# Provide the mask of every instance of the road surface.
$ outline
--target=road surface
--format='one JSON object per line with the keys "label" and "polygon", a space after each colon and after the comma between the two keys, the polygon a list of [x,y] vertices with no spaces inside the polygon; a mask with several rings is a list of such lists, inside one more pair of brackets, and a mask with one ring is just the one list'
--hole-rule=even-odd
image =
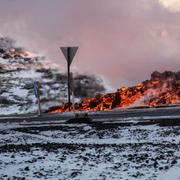
{"label": "road surface", "polygon": [[156,124],[160,120],[179,120],[180,118],[180,105],[176,106],[170,107],[150,108],[124,109],[110,111],[92,112],[77,112],[50,114],[42,114],[42,116],[33,115],[33,114],[29,115],[7,116],[1,116],[0,118],[0,122],[4,123],[5,122],[24,122],[22,121],[30,122],[37,121],[44,122],[48,121],[52,122],[55,121],[59,121],[59,123],[66,121],[74,117],[76,113],[77,115],[78,113],[81,117],[82,116],[86,113],[88,113],[88,116],[93,119],[93,122],[99,122],[118,123],[122,123],[136,122],[134,123],[141,122],[145,122],[150,123],[148,122],[154,123],[156,120]]}

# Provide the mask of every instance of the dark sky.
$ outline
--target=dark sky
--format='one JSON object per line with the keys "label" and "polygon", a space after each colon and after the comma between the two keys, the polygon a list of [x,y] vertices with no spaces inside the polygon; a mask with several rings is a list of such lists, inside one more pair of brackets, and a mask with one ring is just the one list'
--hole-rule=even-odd
{"label": "dark sky", "polygon": [[104,78],[108,84],[115,88],[126,85],[132,85],[143,80],[147,79],[154,70],[164,71],[165,70],[171,70],[176,71],[180,70],[180,0],[86,0],[0,0],[0,35],[5,36],[9,36],[17,40],[18,44],[24,46],[30,50],[46,55],[51,62],[58,64],[60,69],[65,70],[66,63],[62,54],[60,53],[59,46],[72,45],[76,45],[80,47],[72,65],[73,71],[92,73],[100,76]]}

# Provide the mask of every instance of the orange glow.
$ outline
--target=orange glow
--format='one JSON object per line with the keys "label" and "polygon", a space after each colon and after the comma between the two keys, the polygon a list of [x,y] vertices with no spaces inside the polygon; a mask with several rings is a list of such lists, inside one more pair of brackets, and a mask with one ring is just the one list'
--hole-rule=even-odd
{"label": "orange glow", "polygon": [[[152,77],[151,80],[148,80],[133,87],[123,87],[119,89],[114,93],[111,93],[103,95],[99,94],[95,97],[93,98],[89,98],[80,103],[76,103],[75,106],[75,110],[82,111],[106,111],[111,110],[115,108],[125,108],[137,106],[146,106],[153,107],[163,105],[173,104],[180,103],[180,80],[175,77],[171,78],[167,77],[163,74],[159,73],[157,77]],[[50,112],[51,113],[55,113],[64,112],[68,111],[68,105],[63,103],[56,109]]]}

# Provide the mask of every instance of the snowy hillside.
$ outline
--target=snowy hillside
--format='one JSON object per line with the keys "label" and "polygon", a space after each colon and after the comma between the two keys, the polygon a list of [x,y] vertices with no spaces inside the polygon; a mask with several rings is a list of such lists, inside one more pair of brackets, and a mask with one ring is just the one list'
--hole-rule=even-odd
{"label": "snowy hillside", "polygon": [[[41,86],[40,90],[41,96],[42,107],[45,111],[49,106],[54,106],[58,105],[62,102],[66,101],[67,95],[66,75],[62,73],[59,69],[56,69],[50,66],[50,62],[43,57],[40,57],[31,53],[20,47],[16,47],[15,43],[12,39],[1,37],[0,40],[0,82],[1,86],[0,91],[0,115],[6,114],[23,113],[27,113],[36,111],[37,107],[36,103],[36,99],[34,95],[33,85],[34,81],[39,81]],[[82,75],[77,74],[74,81],[75,92],[76,98],[85,98],[88,96],[93,96],[96,92],[100,92],[105,91],[101,81],[92,76]],[[90,89],[90,84],[94,86]],[[87,92],[86,88],[91,90]]]}

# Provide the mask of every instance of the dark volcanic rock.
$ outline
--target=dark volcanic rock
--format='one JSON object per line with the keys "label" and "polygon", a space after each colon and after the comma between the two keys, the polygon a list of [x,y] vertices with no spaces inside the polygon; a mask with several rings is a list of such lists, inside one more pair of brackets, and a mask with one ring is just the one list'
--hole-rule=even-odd
{"label": "dark volcanic rock", "polygon": [[80,115],[81,116],[77,115],[75,115],[77,116],[68,120],[67,119],[67,123],[78,123],[79,124],[84,123],[89,124],[87,123],[92,123],[92,119],[89,117],[88,116],[86,113],[84,116]]}

